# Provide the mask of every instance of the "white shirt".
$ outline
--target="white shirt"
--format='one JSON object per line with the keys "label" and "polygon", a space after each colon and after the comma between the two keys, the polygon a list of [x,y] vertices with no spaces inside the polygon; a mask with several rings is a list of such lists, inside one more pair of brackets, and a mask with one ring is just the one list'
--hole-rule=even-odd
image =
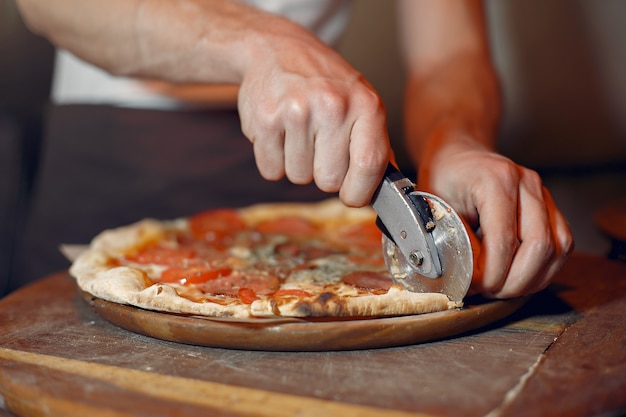
{"label": "white shirt", "polygon": [[[174,85],[156,81],[141,81],[131,78],[114,76],[99,68],[81,60],[66,50],[58,50],[56,57],[52,89],[52,101],[57,104],[106,104],[129,107],[171,109],[195,105],[219,107],[232,106],[233,97],[236,93],[236,86],[190,85]],[[342,34],[349,18],[350,0],[238,0],[244,3],[257,7],[269,12],[282,15],[310,30],[324,42],[333,46]]]}

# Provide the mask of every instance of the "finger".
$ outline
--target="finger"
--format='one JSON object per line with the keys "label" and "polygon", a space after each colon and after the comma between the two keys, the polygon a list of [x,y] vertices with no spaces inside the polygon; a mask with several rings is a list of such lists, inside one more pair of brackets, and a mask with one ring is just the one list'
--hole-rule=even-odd
{"label": "finger", "polygon": [[391,153],[383,114],[383,121],[380,120],[380,116],[369,118],[358,118],[354,124],[350,133],[350,141],[349,150],[350,158],[347,172],[339,193],[340,199],[348,206],[359,207],[369,204],[374,193],[381,181]]}
{"label": "finger", "polygon": [[478,259],[478,268],[482,273],[475,278],[478,290],[487,294],[495,294],[501,289],[505,282],[514,256],[519,246],[517,216],[510,213],[517,213],[518,205],[518,193],[508,193],[496,184],[489,189],[484,190],[484,194],[480,195],[477,207],[480,217],[480,225],[482,237],[480,252]]}
{"label": "finger", "polygon": [[319,118],[319,112],[315,125],[316,130],[315,141],[314,172],[314,178],[316,185],[324,192],[335,192],[339,191],[347,173],[350,159],[350,134],[352,127],[352,121],[347,118],[347,104],[344,97],[327,95],[321,104],[326,111],[324,115],[330,115],[330,117]]}
{"label": "finger", "polygon": [[520,244],[503,287],[495,295],[502,298],[507,298],[531,293],[537,287],[537,283],[542,280],[556,252],[556,246],[542,185],[538,174],[532,171],[524,170],[520,188],[520,203],[518,211]]}
{"label": "finger", "polygon": [[296,184],[307,184],[311,182],[313,178],[314,138],[310,128],[310,112],[305,102],[293,100],[285,112],[285,127],[284,154],[285,174],[290,181]]}
{"label": "finger", "polygon": [[275,181],[283,178],[285,174],[284,157],[284,133],[279,135],[264,137],[253,137],[250,139],[253,144],[253,150],[257,167],[262,177],[268,180]]}
{"label": "finger", "polygon": [[284,149],[285,173],[288,179],[295,184],[307,184],[311,182],[313,178],[313,167],[314,153],[313,138],[308,138],[303,131],[289,133],[289,131],[286,136]]}
{"label": "finger", "polygon": [[284,177],[285,173],[284,160],[284,129],[280,124],[277,110],[272,106],[266,104],[262,105],[252,106],[249,99],[248,100],[241,89],[238,104],[238,108],[240,116],[242,133],[248,138],[253,145],[253,151],[257,167],[262,177],[268,180],[278,180]]}
{"label": "finger", "polygon": [[551,195],[548,190],[544,188],[543,190],[553,235],[556,248],[555,254],[548,268],[542,277],[535,283],[535,287],[530,289],[533,293],[544,289],[549,285],[553,278],[570,256],[574,248],[574,240],[568,222],[556,206]]}
{"label": "finger", "polygon": [[[336,139],[338,134],[332,136],[321,132],[316,135],[315,148],[314,171],[314,179],[318,188],[326,192],[338,192],[343,184],[348,169],[349,161],[349,140]],[[344,138],[348,138],[349,133],[343,133]]]}
{"label": "finger", "polygon": [[473,263],[473,270],[472,279],[468,293],[468,295],[471,295],[482,292],[483,272],[482,265],[479,261],[481,254],[481,240],[471,227],[466,222],[465,224],[466,228],[470,242],[471,247],[472,251]]}

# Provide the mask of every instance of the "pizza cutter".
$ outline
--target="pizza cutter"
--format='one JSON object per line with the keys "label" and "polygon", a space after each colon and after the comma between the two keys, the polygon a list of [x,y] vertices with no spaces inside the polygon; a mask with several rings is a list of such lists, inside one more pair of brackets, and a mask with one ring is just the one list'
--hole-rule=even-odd
{"label": "pizza cutter", "polygon": [[436,292],[445,294],[453,301],[462,301],[470,286],[473,270],[473,255],[468,233],[462,220],[450,205],[435,195],[415,190],[415,184],[389,163],[382,182],[370,203],[378,215],[377,224],[383,233],[383,253],[386,265],[395,281],[412,292]]}

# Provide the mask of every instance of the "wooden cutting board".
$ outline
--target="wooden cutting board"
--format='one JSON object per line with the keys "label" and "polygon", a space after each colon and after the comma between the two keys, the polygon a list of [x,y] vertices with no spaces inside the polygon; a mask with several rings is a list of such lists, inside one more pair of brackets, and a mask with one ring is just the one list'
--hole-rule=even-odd
{"label": "wooden cutting board", "polygon": [[0,409],[5,408],[18,416],[169,417],[174,415],[335,416],[488,416],[567,415],[575,417],[594,415],[623,415],[626,408],[626,326],[626,265],[595,257],[577,255],[565,266],[549,289],[536,295],[506,319],[471,332],[431,342],[390,348],[308,352],[222,349],[171,342],[131,332],[104,320],[83,298],[66,272],[47,277],[0,300]]}

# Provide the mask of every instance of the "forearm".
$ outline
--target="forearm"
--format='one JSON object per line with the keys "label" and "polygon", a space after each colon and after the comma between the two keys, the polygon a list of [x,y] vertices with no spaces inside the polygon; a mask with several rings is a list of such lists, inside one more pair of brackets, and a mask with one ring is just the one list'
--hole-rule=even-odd
{"label": "forearm", "polygon": [[414,76],[409,80],[405,104],[405,124],[407,144],[413,161],[419,165],[435,156],[434,151],[444,151],[450,146],[463,146],[495,148],[496,131],[500,115],[500,99],[496,80],[490,68],[474,57],[468,56],[459,56],[449,62],[446,67],[424,76]]}
{"label": "forearm", "polygon": [[480,3],[471,1],[461,2],[439,2],[439,10],[433,8],[431,2],[428,9],[410,11],[405,9],[419,9],[424,0],[410,0],[401,5],[401,19],[408,19],[411,15],[418,16],[418,21],[403,21],[404,53],[408,76],[405,101],[405,123],[407,146],[413,161],[419,165],[434,158],[433,152],[443,152],[453,146],[482,146],[493,149],[500,112],[500,99],[497,78],[490,60]]}
{"label": "forearm", "polygon": [[23,15],[31,30],[48,38],[57,46],[70,51],[81,58],[116,75],[156,78],[176,82],[240,83],[246,70],[263,50],[262,39],[272,35],[263,27],[271,21],[275,32],[306,32],[284,19],[236,2],[224,1],[180,0],[60,0],[53,2],[42,0],[17,0]]}

